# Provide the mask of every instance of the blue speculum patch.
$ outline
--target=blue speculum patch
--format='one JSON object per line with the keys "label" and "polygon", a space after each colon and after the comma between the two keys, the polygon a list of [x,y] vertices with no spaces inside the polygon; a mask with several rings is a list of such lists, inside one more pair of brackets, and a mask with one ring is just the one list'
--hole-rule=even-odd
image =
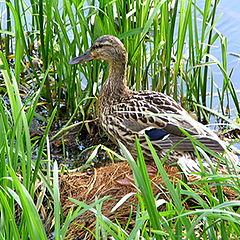
{"label": "blue speculum patch", "polygon": [[154,141],[155,140],[160,140],[164,138],[164,136],[168,135],[169,134],[165,131],[161,129],[153,128],[149,130],[144,131],[146,132],[145,133],[150,139],[150,140]]}

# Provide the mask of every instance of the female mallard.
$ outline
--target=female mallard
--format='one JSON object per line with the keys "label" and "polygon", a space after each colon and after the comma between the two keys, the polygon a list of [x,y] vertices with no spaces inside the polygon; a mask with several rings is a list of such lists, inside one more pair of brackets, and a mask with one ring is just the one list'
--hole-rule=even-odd
{"label": "female mallard", "polygon": [[139,138],[145,157],[148,159],[152,158],[146,142],[145,135],[147,135],[158,152],[160,157],[163,157],[169,149],[175,146],[174,150],[169,153],[168,162],[178,162],[185,172],[200,171],[197,159],[194,153],[194,148],[191,141],[186,136],[181,129],[185,130],[200,142],[210,149],[219,153],[224,152],[224,146],[220,139],[211,131],[201,124],[196,121],[178,104],[170,97],[158,92],[148,91],[133,91],[128,88],[126,84],[127,58],[127,53],[123,44],[118,38],[109,35],[105,35],[98,38],[88,50],[80,56],[71,60],[69,64],[74,65],[98,59],[108,61],[110,68],[109,76],[102,88],[99,99],[99,116],[100,124],[104,130],[113,140],[117,140],[123,143],[134,156],[136,155],[135,146],[135,135]]}

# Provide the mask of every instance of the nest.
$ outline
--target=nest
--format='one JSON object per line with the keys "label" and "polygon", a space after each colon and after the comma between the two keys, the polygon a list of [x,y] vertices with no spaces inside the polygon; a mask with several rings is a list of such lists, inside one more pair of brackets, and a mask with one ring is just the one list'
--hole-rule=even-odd
{"label": "nest", "polygon": [[[80,201],[84,201],[87,205],[93,203],[96,199],[100,199],[107,196],[111,196],[103,202],[102,209],[102,214],[113,221],[117,219],[120,223],[124,225],[128,219],[130,212],[136,210],[137,202],[138,202],[135,193],[117,209],[113,212],[111,212],[112,209],[122,197],[131,192],[137,192],[136,188],[132,185],[126,186],[118,184],[118,179],[124,179],[126,175],[130,175],[131,171],[127,162],[119,162],[117,163],[113,163],[107,166],[92,169],[87,172],[81,173],[80,172],[67,174],[68,175],[62,175],[60,179],[61,195],[61,202],[65,215],[69,211],[70,207],[78,207],[68,198],[73,198]],[[94,231],[96,220],[95,214],[90,211],[87,211],[74,221],[69,227],[67,239],[94,239],[89,230]],[[162,199],[168,199],[164,184],[160,176],[156,176],[152,178],[153,194],[159,194]],[[166,166],[165,169],[172,182],[176,182],[180,179],[182,180],[183,176],[179,171],[179,169],[175,166]],[[229,196],[227,197],[232,199],[236,198],[236,193],[227,187],[224,193]],[[196,206],[197,203],[193,199],[187,201],[188,207]],[[198,188],[194,185],[192,185],[193,188]],[[194,179],[190,179],[189,181],[194,181]]]}

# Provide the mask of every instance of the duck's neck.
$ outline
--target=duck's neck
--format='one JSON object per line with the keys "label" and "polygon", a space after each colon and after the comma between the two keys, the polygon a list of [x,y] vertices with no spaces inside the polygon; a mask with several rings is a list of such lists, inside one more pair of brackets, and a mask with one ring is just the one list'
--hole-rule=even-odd
{"label": "duck's neck", "polygon": [[101,92],[101,96],[104,96],[108,98],[118,98],[124,95],[128,92],[128,89],[126,85],[126,78],[127,66],[126,61],[123,61],[119,62],[113,62],[109,63],[109,74],[108,78],[104,84]]}

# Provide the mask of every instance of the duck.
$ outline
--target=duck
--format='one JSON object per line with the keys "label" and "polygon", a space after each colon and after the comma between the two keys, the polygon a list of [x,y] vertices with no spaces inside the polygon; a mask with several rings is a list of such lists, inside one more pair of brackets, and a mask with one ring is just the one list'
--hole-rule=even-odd
{"label": "duck", "polygon": [[[165,164],[177,163],[182,169],[185,174],[201,171],[195,151],[195,147],[191,140],[185,134],[189,134],[201,144],[202,144],[215,153],[222,154],[226,153],[226,145],[215,133],[204,125],[194,119],[187,111],[170,96],[160,92],[146,90],[136,91],[132,90],[127,87],[127,72],[128,54],[123,44],[118,37],[108,35],[103,35],[96,39],[90,48],[85,52],[79,56],[74,58],[69,61],[70,65],[82,64],[94,60],[102,60],[107,62],[109,66],[109,74],[101,89],[98,101],[98,110],[99,124],[107,135],[116,143],[121,142],[135,158],[137,156],[135,142],[136,137],[139,139],[145,160],[151,160],[152,156],[145,137],[149,138],[160,159],[163,159],[167,153],[167,158]],[[231,161],[235,164],[239,159],[234,154],[228,154]],[[204,166],[209,167],[209,162],[202,161]],[[218,161],[211,159],[211,164]]]}

